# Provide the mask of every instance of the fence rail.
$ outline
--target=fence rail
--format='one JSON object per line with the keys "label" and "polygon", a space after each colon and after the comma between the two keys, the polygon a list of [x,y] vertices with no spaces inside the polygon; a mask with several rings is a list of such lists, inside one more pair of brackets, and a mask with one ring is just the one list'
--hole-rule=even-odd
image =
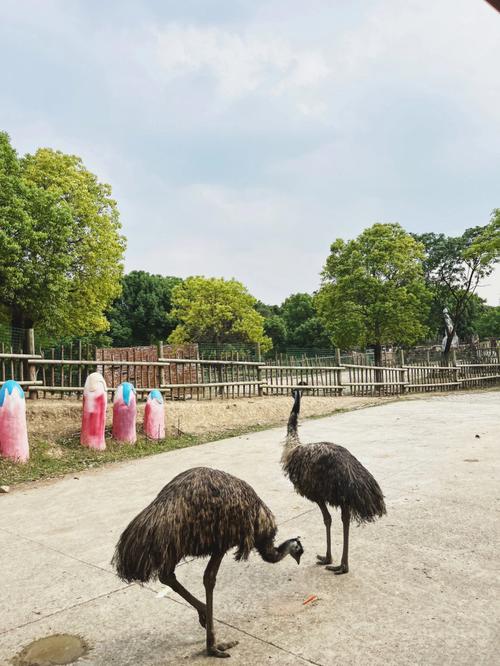
{"label": "fence rail", "polygon": [[154,388],[160,388],[165,398],[173,400],[231,398],[271,395],[288,395],[293,387],[301,386],[309,395],[326,396],[353,395],[359,396],[394,395],[407,393],[445,391],[500,385],[500,359],[490,363],[456,363],[446,366],[431,363],[419,364],[404,364],[394,367],[350,364],[314,365],[271,365],[256,361],[161,358],[155,361],[63,359],[46,358],[40,355],[1,352],[0,357],[0,385],[9,379],[15,379],[34,396],[49,396],[81,395],[88,373],[95,371],[105,373],[108,380],[108,390],[112,391],[123,381],[133,381],[139,394],[143,396]]}

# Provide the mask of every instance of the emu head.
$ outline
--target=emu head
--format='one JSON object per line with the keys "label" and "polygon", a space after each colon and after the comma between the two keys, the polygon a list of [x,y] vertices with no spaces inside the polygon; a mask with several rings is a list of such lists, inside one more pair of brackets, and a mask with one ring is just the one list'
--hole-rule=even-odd
{"label": "emu head", "polygon": [[290,555],[296,560],[297,564],[300,564],[300,559],[304,551],[299,537],[294,538],[290,539],[286,542],[286,549],[289,555]]}
{"label": "emu head", "polygon": [[298,388],[301,387],[307,387],[308,385],[306,381],[299,381],[296,387],[292,389],[292,396],[295,400],[297,394],[302,394],[303,388]]}

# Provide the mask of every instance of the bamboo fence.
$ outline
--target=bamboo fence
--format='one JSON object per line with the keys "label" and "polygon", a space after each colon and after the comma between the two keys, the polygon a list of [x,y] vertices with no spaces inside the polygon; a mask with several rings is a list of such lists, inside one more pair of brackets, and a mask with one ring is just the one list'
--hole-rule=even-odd
{"label": "bamboo fence", "polygon": [[10,379],[15,379],[34,397],[81,396],[88,374],[97,370],[108,377],[108,390],[112,391],[123,381],[133,382],[140,397],[145,397],[152,388],[160,388],[166,400],[205,400],[273,395],[289,395],[292,388],[299,386],[311,396],[331,396],[352,395],[359,396],[392,395],[421,392],[448,391],[500,385],[500,358],[488,363],[465,363],[454,360],[452,365],[444,366],[435,363],[405,364],[401,354],[399,365],[395,367],[349,364],[340,364],[332,357],[331,363],[303,365],[269,365],[258,361],[185,359],[160,357],[157,361],[84,359],[82,347],[70,358],[66,358],[64,350],[57,359],[53,354],[17,354],[0,346],[0,385]]}

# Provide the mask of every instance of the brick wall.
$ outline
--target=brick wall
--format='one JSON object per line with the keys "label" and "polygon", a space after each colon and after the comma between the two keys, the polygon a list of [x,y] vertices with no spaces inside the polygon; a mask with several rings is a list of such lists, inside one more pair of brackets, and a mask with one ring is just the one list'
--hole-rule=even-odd
{"label": "brick wall", "polygon": [[[121,382],[128,381],[133,383],[136,388],[156,388],[162,383],[172,384],[197,383],[197,370],[195,365],[185,364],[168,364],[161,368],[152,365],[111,367],[104,365],[98,369],[103,374],[108,387],[117,387]],[[109,361],[149,361],[154,362],[158,360],[158,346],[139,346],[123,348],[96,348],[96,360]],[[163,344],[163,358],[198,358],[198,346],[194,344],[172,346]],[[162,374],[160,379],[160,369]]]}

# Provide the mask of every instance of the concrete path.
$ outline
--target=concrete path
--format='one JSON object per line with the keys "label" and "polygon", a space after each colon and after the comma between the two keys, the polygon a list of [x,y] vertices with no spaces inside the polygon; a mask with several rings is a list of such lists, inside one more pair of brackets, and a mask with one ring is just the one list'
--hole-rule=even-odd
{"label": "concrete path", "polygon": [[[279,539],[301,535],[306,552],[299,567],[289,558],[273,566],[252,555],[248,562],[237,563],[228,555],[222,563],[215,593],[218,638],[241,641],[232,651],[231,664],[329,665],[448,664],[498,664],[499,578],[499,499],[500,393],[487,392],[399,402],[303,423],[301,430],[302,441],[333,440],[348,447],[376,476],[386,496],[388,515],[376,523],[351,530],[350,574],[338,577],[315,565],[315,554],[324,552],[324,529],[319,509],[295,494],[278,466],[284,429],[276,429],[155,456],[0,496],[0,664],[6,664],[23,646],[40,637],[63,632],[82,635],[92,648],[79,664],[138,666],[213,662],[203,656],[204,634],[193,610],[159,584],[143,587],[123,584],[115,577],[109,563],[118,534],[176,473],[201,464],[221,468],[247,480],[275,513],[279,524]],[[198,596],[203,597],[202,574],[205,562],[198,559],[178,566],[178,578]],[[341,522],[334,514],[334,557],[340,557]],[[317,595],[318,602],[302,605],[309,595]]]}

